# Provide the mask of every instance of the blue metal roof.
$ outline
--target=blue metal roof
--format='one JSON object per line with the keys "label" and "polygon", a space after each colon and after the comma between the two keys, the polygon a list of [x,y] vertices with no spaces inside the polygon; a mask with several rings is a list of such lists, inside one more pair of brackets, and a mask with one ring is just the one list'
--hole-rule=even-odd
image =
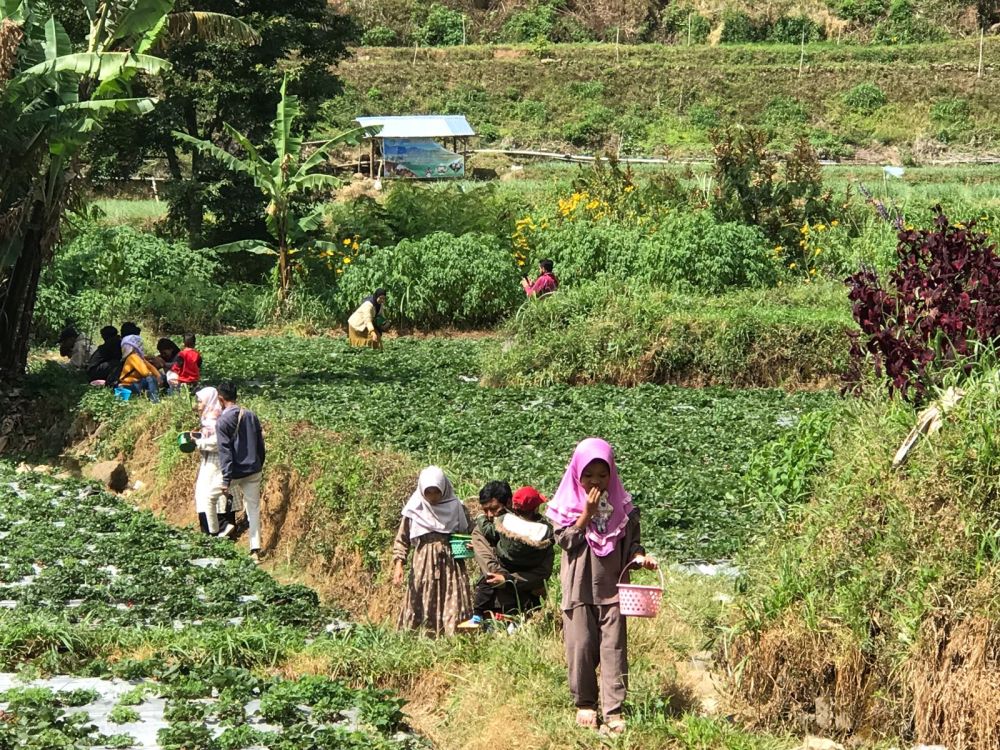
{"label": "blue metal roof", "polygon": [[463,115],[420,115],[418,116],[383,116],[359,117],[355,120],[363,127],[379,127],[382,129],[374,136],[381,138],[427,138],[476,136],[476,134]]}

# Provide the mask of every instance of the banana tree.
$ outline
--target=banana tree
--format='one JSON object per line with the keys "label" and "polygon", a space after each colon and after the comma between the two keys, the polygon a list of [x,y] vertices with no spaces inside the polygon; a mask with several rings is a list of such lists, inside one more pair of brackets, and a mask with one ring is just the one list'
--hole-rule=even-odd
{"label": "banana tree", "polygon": [[276,156],[270,160],[260,154],[265,146],[258,147],[228,123],[224,123],[224,132],[247,154],[243,159],[208,141],[177,131],[172,134],[204,155],[215,159],[229,170],[249,176],[268,201],[265,211],[265,224],[274,242],[246,240],[215,247],[216,252],[242,251],[276,256],[278,268],[278,292],[279,306],[283,306],[292,285],[292,269],[296,254],[313,250],[334,250],[336,245],[310,237],[322,224],[323,206],[318,206],[300,216],[293,207],[293,199],[311,190],[332,190],[341,186],[342,181],[334,176],[316,171],[328,158],[333,149],[341,144],[354,143],[370,131],[364,127],[348,131],[319,145],[308,157],[304,157],[302,137],[294,133],[294,123],[301,113],[297,96],[287,93],[287,77],[282,84],[269,147]]}
{"label": "banana tree", "polygon": [[256,34],[243,23],[189,13],[171,21],[174,0],[79,0],[90,24],[85,43],[74,46],[62,25],[49,12],[48,4],[39,0],[0,0],[0,162],[4,167],[0,172],[0,379],[20,374],[26,365],[30,330],[41,267],[51,256],[62,216],[78,172],[79,151],[99,129],[102,118],[113,111],[141,116],[153,110],[155,98],[129,96],[129,84],[139,72],[155,76],[167,70],[170,64],[150,52],[168,42],[172,33],[180,37],[208,28],[252,42]]}

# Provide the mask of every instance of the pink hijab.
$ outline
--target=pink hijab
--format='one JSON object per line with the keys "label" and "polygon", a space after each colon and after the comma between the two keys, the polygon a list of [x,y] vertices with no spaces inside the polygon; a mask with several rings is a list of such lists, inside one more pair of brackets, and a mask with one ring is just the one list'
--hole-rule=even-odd
{"label": "pink hijab", "polygon": [[614,450],[610,444],[600,438],[586,438],[578,444],[557,491],[548,504],[546,514],[559,529],[573,525],[584,510],[587,500],[587,493],[580,482],[580,478],[587,465],[594,460],[600,459],[609,466],[610,476],[607,494],[610,507],[610,516],[604,519],[603,531],[599,530],[596,519],[589,524],[586,531],[586,539],[593,552],[602,558],[612,552],[618,540],[624,533],[630,513],[633,509],[631,497],[625,490],[619,476],[614,458]]}
{"label": "pink hijab", "polygon": [[196,398],[200,408],[201,426],[201,431],[204,437],[211,436],[215,431],[215,426],[218,418],[221,414],[221,406],[219,402],[217,389],[213,387],[206,387],[197,391]]}

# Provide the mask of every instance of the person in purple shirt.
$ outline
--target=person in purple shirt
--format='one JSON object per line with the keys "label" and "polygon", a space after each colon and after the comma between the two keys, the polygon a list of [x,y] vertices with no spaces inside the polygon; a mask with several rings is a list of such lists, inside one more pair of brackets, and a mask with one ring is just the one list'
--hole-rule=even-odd
{"label": "person in purple shirt", "polygon": [[523,277],[521,284],[525,292],[529,296],[541,297],[555,292],[558,287],[558,280],[553,272],[553,261],[549,259],[544,259],[539,262],[539,275],[534,282],[530,282],[527,276]]}
{"label": "person in purple shirt", "polygon": [[255,562],[259,562],[261,545],[260,517],[260,498],[261,474],[265,458],[265,446],[260,422],[255,413],[237,404],[237,388],[230,380],[218,385],[217,392],[222,411],[216,423],[216,431],[223,492],[228,494],[238,492],[243,501],[249,526],[251,556]]}

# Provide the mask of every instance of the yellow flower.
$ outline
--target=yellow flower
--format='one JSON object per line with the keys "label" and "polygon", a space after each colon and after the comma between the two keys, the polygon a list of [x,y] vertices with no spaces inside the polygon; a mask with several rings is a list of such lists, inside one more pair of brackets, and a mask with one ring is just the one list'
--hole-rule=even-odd
{"label": "yellow flower", "polygon": [[339,275],[343,273],[343,269],[341,268],[337,268],[335,272]]}
{"label": "yellow flower", "polygon": [[343,244],[346,246],[351,244],[351,243],[350,239],[346,238],[343,240]]}
{"label": "yellow flower", "polygon": [[625,187],[624,191],[625,193],[629,193],[633,192],[635,188],[631,185]]}
{"label": "yellow flower", "polygon": [[358,242],[356,241],[354,242],[353,242],[351,246],[354,251],[358,251],[360,246]]}
{"label": "yellow flower", "polygon": [[821,254],[822,250],[821,248],[816,248],[814,253],[817,257],[818,256]]}
{"label": "yellow flower", "polygon": [[351,261],[350,257],[345,256],[343,259],[343,263],[346,265],[351,263]]}
{"label": "yellow flower", "polygon": [[822,224],[817,224],[815,227],[816,231],[821,232],[825,231],[826,229],[826,225],[821,223]]}
{"label": "yellow flower", "polygon": [[791,269],[795,269],[797,266],[798,265],[794,262],[793,262],[789,264],[788,268]]}
{"label": "yellow flower", "polygon": [[519,260],[518,259],[517,264],[519,267],[523,267],[525,265],[525,261],[523,260]]}
{"label": "yellow flower", "polygon": [[815,268],[811,268],[813,269],[810,269],[810,275],[816,275],[817,271]]}
{"label": "yellow flower", "polygon": [[839,226],[839,221],[835,219],[830,222],[831,227],[835,227]]}

